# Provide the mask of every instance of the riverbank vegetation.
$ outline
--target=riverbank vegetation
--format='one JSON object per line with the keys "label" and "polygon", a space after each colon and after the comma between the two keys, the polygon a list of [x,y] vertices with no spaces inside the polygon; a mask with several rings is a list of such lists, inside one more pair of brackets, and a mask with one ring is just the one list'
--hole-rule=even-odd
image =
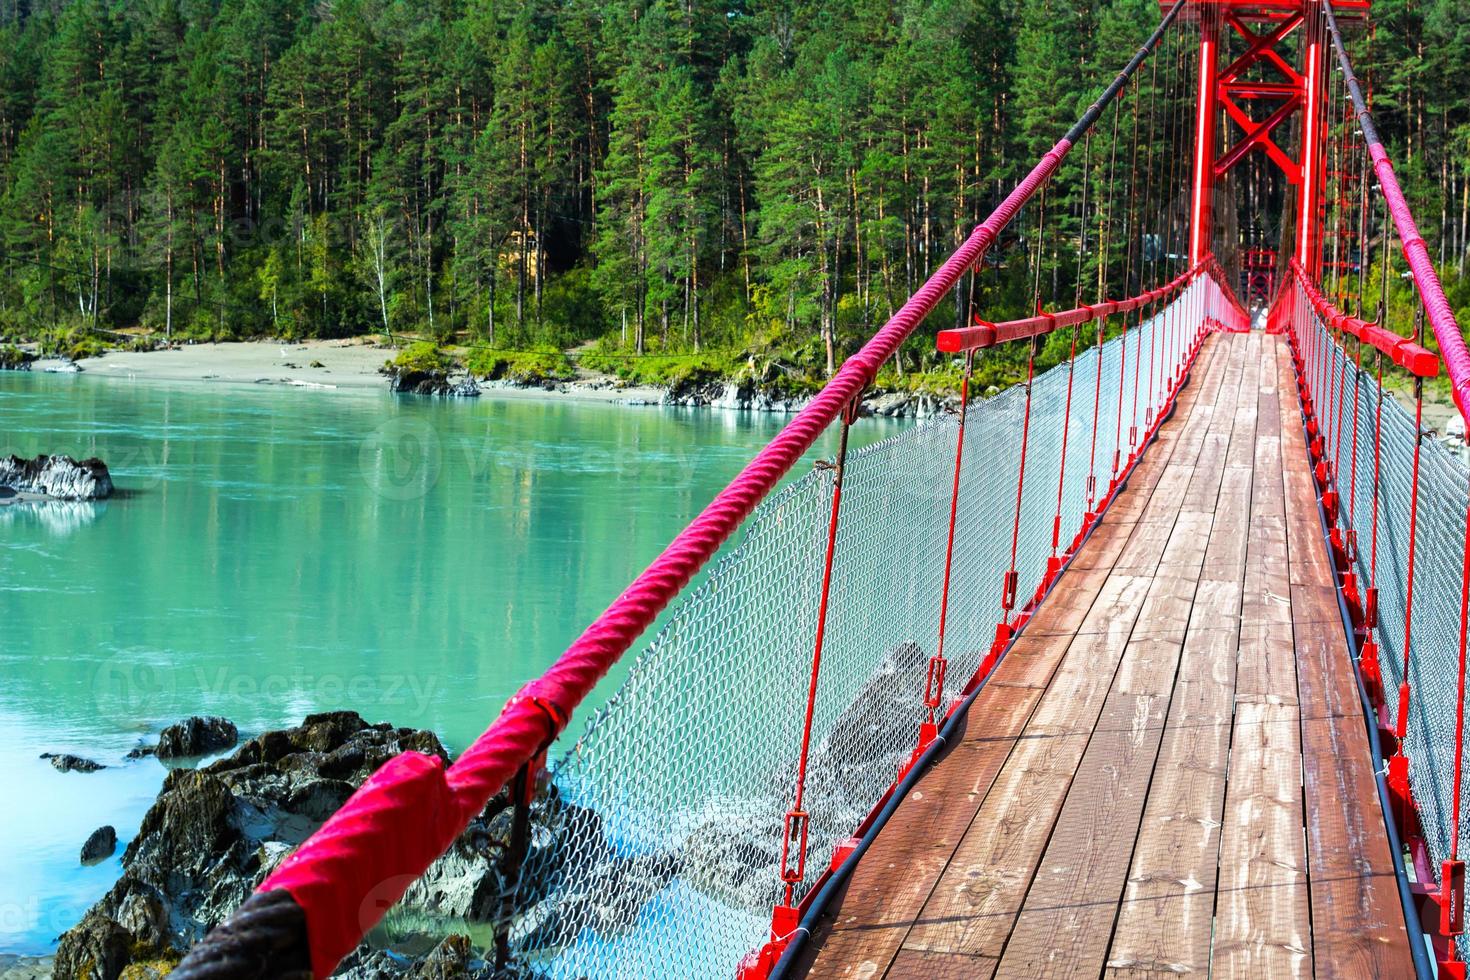
{"label": "riverbank vegetation", "polygon": [[[1154,0],[1025,4],[1010,0],[895,2],[784,0],[439,0],[152,0],[142,3],[0,1],[0,340],[34,340],[67,355],[153,338],[332,337],[369,333],[454,347],[470,370],[488,376],[570,372],[573,363],[659,384],[693,372],[773,371],[794,386],[818,384],[922,282],[1111,78],[1159,17]],[[1188,140],[1193,44],[1175,34],[1091,142],[1073,152],[1042,207],[1028,207],[976,275],[946,300],[889,369],[893,386],[942,384],[956,365],[933,354],[932,333],[979,311],[992,320],[1124,292],[1180,271],[1189,162],[1166,150]],[[1376,3],[1377,40],[1362,56],[1420,215],[1458,298],[1470,305],[1464,273],[1470,200],[1470,60],[1452,0]],[[1023,350],[986,357],[987,383],[1015,380]],[[1066,349],[1049,342],[1041,361],[1059,361]]]}

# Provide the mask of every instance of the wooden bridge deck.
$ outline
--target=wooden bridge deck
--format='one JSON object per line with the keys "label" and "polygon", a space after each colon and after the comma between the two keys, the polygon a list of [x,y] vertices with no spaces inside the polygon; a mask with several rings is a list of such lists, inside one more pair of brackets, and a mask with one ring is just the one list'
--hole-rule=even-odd
{"label": "wooden bridge deck", "polygon": [[1412,976],[1407,935],[1373,776],[1370,750],[1315,507],[1288,350],[1276,337],[1219,335],[1208,342],[1178,405],[1131,481],[969,712],[966,735],[911,792],[872,846],[806,953],[810,977],[1175,977]]}

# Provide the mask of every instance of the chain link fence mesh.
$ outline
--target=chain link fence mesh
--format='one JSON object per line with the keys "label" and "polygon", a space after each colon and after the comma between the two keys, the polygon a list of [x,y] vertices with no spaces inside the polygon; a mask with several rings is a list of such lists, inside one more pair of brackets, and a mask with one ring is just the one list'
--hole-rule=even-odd
{"label": "chain link fence mesh", "polygon": [[[1354,531],[1358,544],[1353,568],[1361,588],[1377,583],[1379,623],[1373,634],[1378,647],[1390,725],[1398,725],[1398,687],[1404,681],[1406,640],[1410,699],[1404,751],[1410,760],[1410,782],[1430,852],[1438,860],[1449,856],[1455,744],[1461,583],[1470,472],[1458,455],[1427,433],[1420,434],[1413,411],[1378,383],[1378,352],[1365,346],[1361,356],[1345,351],[1307,302],[1298,303],[1307,378],[1323,429],[1324,455],[1331,461],[1340,498],[1339,526]],[[1412,615],[1405,633],[1408,604],[1410,518],[1414,495],[1413,467],[1415,440],[1421,444]],[[1412,383],[1384,358],[1385,382]],[[1470,835],[1461,830],[1460,850],[1470,847]],[[1470,954],[1470,945],[1460,938],[1461,954]]]}
{"label": "chain link fence mesh", "polygon": [[[741,958],[767,941],[772,907],[783,899],[780,872],[784,814],[791,808],[811,667],[835,471],[821,466],[790,482],[761,505],[705,581],[683,597],[612,696],[553,770],[555,814],[541,821],[526,865],[512,942],[516,959],[548,977],[734,977]],[[837,843],[850,836],[889,789],[917,744],[928,659],[935,653],[958,421],[948,413],[849,454],[836,544],[824,654],[816,693],[805,799],[810,818],[806,874],[795,895],[799,902],[827,866]],[[1184,341],[1168,345],[1168,327],[1198,321],[1216,285],[1201,278],[1164,312],[1076,358],[1064,475],[1061,455],[1069,365],[1064,364],[1035,377],[1017,544],[1018,606],[1037,590],[1046,569],[1061,476],[1063,550],[1084,521],[1098,371],[1101,367],[1095,471],[1099,498],[1107,491],[1115,448],[1127,463],[1131,427],[1142,438],[1165,393],[1166,358],[1187,353]],[[1024,384],[969,404],[946,641],[949,665],[943,708],[951,706],[993,642],[1010,558],[1026,397]]]}

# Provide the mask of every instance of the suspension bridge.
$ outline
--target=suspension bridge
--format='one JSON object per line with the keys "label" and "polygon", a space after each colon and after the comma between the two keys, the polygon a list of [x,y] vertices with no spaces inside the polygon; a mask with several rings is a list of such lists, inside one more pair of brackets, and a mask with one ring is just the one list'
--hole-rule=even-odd
{"label": "suspension bridge", "polygon": [[[1456,412],[1470,410],[1470,360],[1349,54],[1373,17],[1368,0],[1177,0],[1110,86],[918,291],[542,676],[531,681],[452,766],[412,752],[387,763],[174,971],[181,978],[327,976],[494,797],[513,807],[506,885],[487,958],[508,976],[556,977],[1411,976],[1465,977],[1462,779],[1470,536],[1467,464],[1424,431],[1425,383],[1447,377]],[[945,297],[964,303],[992,251],[1044,248],[1047,190],[1067,157],[1101,147],[1118,166],[1119,106],[1166,37],[1198,43],[1186,99],[1194,124],[1169,127],[1181,183],[1121,206],[1085,176],[1078,260],[1102,258],[1098,292],[1067,307],[996,323],[978,309],[937,343],[965,372],[956,411],[859,450],[847,445],[865,388]],[[1184,255],[1128,265],[1126,298],[1105,297],[1107,236],[1088,242],[1088,192],[1098,215],[1131,209],[1128,235],[1177,226]],[[1281,219],[1281,248],[1243,247],[1238,204],[1220,191],[1247,158],[1273,169]],[[1025,353],[1025,381],[990,398],[971,397],[976,360],[1007,344]],[[662,614],[619,690],[584,722],[576,708]],[[1411,323],[1387,320],[1388,276],[1411,279],[1417,306]],[[798,462],[828,432],[836,455],[798,474]],[[1059,366],[1036,367],[1046,341],[1068,352]]]}

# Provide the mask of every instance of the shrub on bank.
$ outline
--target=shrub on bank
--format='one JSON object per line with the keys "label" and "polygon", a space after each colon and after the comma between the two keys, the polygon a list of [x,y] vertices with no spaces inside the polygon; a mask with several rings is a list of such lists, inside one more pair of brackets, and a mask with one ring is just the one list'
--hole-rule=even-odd
{"label": "shrub on bank", "polygon": [[427,341],[419,341],[410,344],[385,364],[385,373],[401,374],[418,373],[433,375],[447,375],[457,366],[454,358],[435,343]]}
{"label": "shrub on bank", "polygon": [[471,375],[480,380],[509,380],[518,384],[534,385],[571,379],[574,375],[572,364],[562,351],[554,349],[526,351],[508,351],[480,348],[472,350],[466,360],[466,368]]}

